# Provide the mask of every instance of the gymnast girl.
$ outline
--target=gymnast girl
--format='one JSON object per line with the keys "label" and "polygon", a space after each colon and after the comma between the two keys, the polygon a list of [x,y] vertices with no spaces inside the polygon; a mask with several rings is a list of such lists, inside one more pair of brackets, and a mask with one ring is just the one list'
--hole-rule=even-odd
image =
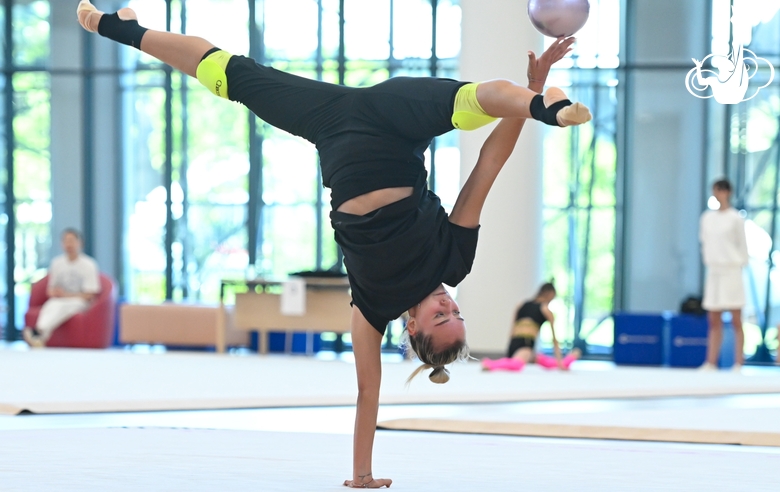
{"label": "gymnast girl", "polygon": [[[553,126],[579,125],[591,119],[588,109],[579,103],[572,104],[560,89],[552,88],[540,96],[550,66],[571,50],[573,38],[559,39],[539,59],[529,53],[529,89],[501,79],[475,84],[446,79],[397,77],[369,88],[349,88],[293,76],[219,49],[203,38],[150,30],[139,25],[134,10],[124,8],[110,15],[99,11],[87,0],[80,1],[77,11],[79,22],[86,29],[123,44],[132,46],[199,80],[215,95],[244,105],[267,123],[314,143],[319,154],[324,186],[331,188],[331,219],[337,242],[343,250],[352,294],[351,334],[357,374],[358,393],[353,451],[353,476],[343,484],[355,488],[378,488],[392,484],[390,479],[375,479],[372,474],[372,451],[376,425],[381,374],[381,341],[388,322],[407,312],[409,345],[424,364],[417,370],[434,369],[428,378],[440,384],[450,379],[444,365],[468,357],[464,321],[458,306],[441,284],[457,285],[470,271],[475,254],[480,213],[495,178],[513,150],[526,118],[533,118]],[[448,217],[437,196],[428,190],[423,154],[433,138],[456,128],[472,130],[498,119],[502,118],[483,146],[480,157]]]}
{"label": "gymnast girl", "polygon": [[[534,298],[522,304],[518,309],[516,313],[506,357],[498,360],[482,359],[482,367],[486,370],[501,370],[518,371],[522,369],[525,364],[534,362],[547,369],[559,368],[567,371],[573,362],[579,358],[580,352],[577,348],[565,357],[563,357],[554,329],[554,316],[549,308],[549,304],[556,296],[556,289],[552,283],[545,283],[540,288]],[[552,331],[554,358],[536,351],[535,346],[541,327],[547,321]]]}

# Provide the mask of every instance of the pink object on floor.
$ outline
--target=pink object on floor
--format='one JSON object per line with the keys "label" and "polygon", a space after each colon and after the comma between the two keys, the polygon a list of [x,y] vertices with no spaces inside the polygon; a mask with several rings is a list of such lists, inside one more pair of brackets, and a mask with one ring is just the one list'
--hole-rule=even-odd
{"label": "pink object on floor", "polygon": [[[553,369],[558,367],[557,361],[554,357],[546,355],[547,354],[537,353],[535,359],[536,363],[541,366],[548,369]],[[571,365],[578,358],[570,354],[562,359],[562,364],[565,369],[569,369]]]}
{"label": "pink object on floor", "polygon": [[481,362],[483,368],[492,371],[498,370],[519,371],[524,367],[525,363],[521,360],[510,358],[504,358],[493,360],[486,358]]}
{"label": "pink object on floor", "polygon": [[538,352],[535,356],[535,361],[538,365],[547,369],[552,369],[557,368],[557,362],[555,358]]}

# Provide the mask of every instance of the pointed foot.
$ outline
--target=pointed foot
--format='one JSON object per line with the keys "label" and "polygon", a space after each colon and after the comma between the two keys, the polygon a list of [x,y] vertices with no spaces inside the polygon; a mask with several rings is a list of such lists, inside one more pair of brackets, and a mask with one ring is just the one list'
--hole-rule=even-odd
{"label": "pointed foot", "polygon": [[[77,10],[77,15],[80,25],[86,30],[97,34],[100,21],[104,14],[105,13],[99,10],[87,0],[81,0],[78,5]],[[133,9],[129,8],[123,8],[116,12],[120,20],[137,20],[137,15]]]}
{"label": "pointed foot", "polygon": [[592,120],[592,116],[588,108],[584,105],[578,102],[562,109],[558,113],[556,118],[561,127],[580,125]]}
{"label": "pointed foot", "polygon": [[79,23],[83,28],[89,32],[97,33],[99,21],[103,14],[104,13],[100,11],[87,0],[81,0],[78,5],[77,10],[77,15]]}
{"label": "pointed foot", "polygon": [[[592,120],[592,116],[588,108],[581,103],[574,103],[563,108],[557,113],[556,118],[557,123],[562,127],[580,125]],[[552,105],[562,101],[569,100],[564,91],[556,87],[551,87],[544,93],[544,105],[549,108]]]}

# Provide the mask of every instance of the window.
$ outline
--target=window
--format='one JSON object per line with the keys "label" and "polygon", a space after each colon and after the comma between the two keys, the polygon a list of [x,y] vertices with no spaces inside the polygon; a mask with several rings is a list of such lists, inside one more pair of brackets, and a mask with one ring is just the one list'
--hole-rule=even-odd
{"label": "window", "polygon": [[[593,120],[590,124],[564,129],[546,130],[544,144],[544,217],[543,243],[545,280],[554,280],[559,298],[550,306],[556,316],[556,334],[561,342],[581,345],[586,342],[592,351],[597,346],[612,347],[612,328],[610,316],[613,308],[615,272],[616,203],[617,73],[619,62],[620,0],[598,0],[591,2],[591,12],[587,23],[576,36],[578,40],[572,56],[561,61],[550,73],[548,85],[566,88],[572,100],[581,101],[591,109]],[[542,344],[552,347],[551,333],[545,330],[542,334]]]}
{"label": "window", "polygon": [[[51,242],[49,223],[51,219],[50,162],[51,75],[45,68],[49,62],[49,4],[46,0],[16,3],[11,10],[12,32],[3,31],[6,49],[2,56],[5,74],[2,78],[4,101],[2,115],[4,138],[1,145],[6,152],[12,147],[10,169],[8,160],[4,164],[5,174],[3,194],[3,212],[0,228],[6,254],[2,262],[0,289],[5,293],[4,306],[8,313],[8,326],[22,326],[31,283],[41,277],[47,267]],[[9,12],[3,11],[3,27]],[[13,241],[8,243],[8,232],[12,232]],[[6,333],[6,338],[13,338],[15,333]],[[12,291],[7,290],[10,283],[14,285]]]}
{"label": "window", "polygon": [[[780,93],[777,72],[774,83],[759,91],[755,98],[736,105],[723,105],[710,100],[710,158],[706,191],[709,196],[711,183],[725,176],[735,185],[731,203],[743,213],[747,221],[746,230],[750,260],[745,276],[746,307],[744,312],[745,354],[760,362],[769,362],[769,350],[777,350],[777,325],[780,321],[780,284],[777,267],[780,257],[777,250],[780,227],[779,218],[780,180]],[[780,40],[780,2],[768,1],[750,5],[751,12],[757,14],[747,49],[777,66],[779,61],[777,47]],[[730,29],[731,1],[715,1],[713,7],[712,53],[728,53],[733,34]],[[770,74],[766,63],[762,62],[750,82],[749,96],[758,87],[768,83]]]}
{"label": "window", "polygon": [[[321,186],[316,151],[311,144],[267,125],[242,107],[214,97],[196,81],[167,68],[135,50],[122,48],[124,74],[121,80],[125,118],[123,125],[126,264],[124,277],[127,297],[134,302],[189,299],[210,302],[218,300],[221,278],[255,274],[279,276],[302,270],[342,268],[329,220],[329,191]],[[449,0],[267,0],[263,1],[229,0],[141,0],[129,2],[148,26],[203,36],[230,53],[252,55],[258,62],[309,78],[353,86],[371,85],[396,75],[457,77],[457,58],[460,48],[460,10],[457,2]],[[459,183],[459,155],[456,135],[438,138],[427,156],[431,186],[448,206],[454,205]]]}

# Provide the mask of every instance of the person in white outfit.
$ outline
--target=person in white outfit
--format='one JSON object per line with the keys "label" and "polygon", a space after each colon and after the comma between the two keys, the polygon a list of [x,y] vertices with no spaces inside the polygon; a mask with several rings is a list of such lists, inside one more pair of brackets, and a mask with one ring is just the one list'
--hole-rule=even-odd
{"label": "person in white outfit", "polygon": [[702,305],[708,312],[709,327],[706,362],[702,366],[702,370],[714,370],[717,366],[723,335],[722,312],[729,311],[732,315],[735,343],[735,372],[740,370],[744,360],[743,349],[744,340],[741,311],[745,304],[745,295],[743,277],[743,269],[748,263],[748,256],[744,218],[730,204],[732,186],[726,179],[713,183],[713,194],[719,204],[718,210],[708,210],[703,213],[700,220],[700,237],[703,261],[706,268],[706,278]]}
{"label": "person in white outfit", "polygon": [[35,327],[25,327],[23,333],[24,338],[31,347],[43,347],[54,331],[74,315],[87,309],[94,298],[100,291],[99,274],[98,266],[95,260],[81,252],[82,246],[81,234],[77,230],[69,228],[63,231],[61,235],[61,242],[64,253],[54,258],[49,266],[47,294],[49,298],[43,305],[39,314]]}

